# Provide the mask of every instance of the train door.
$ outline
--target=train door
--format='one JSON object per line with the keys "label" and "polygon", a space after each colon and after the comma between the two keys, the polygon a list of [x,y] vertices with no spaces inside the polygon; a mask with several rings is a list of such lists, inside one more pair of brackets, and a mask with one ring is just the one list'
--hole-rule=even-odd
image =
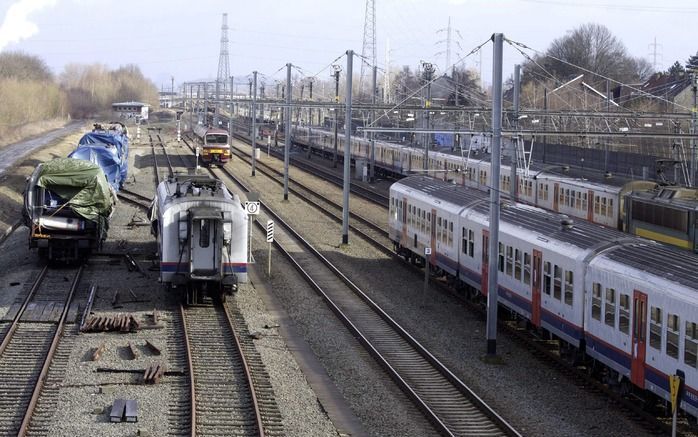
{"label": "train door", "polygon": [[589,190],[587,196],[587,220],[591,222],[593,222],[593,206],[594,192],[593,190]]}
{"label": "train door", "polygon": [[488,280],[489,258],[489,231],[483,228],[482,241],[482,255],[481,278],[481,293],[486,296],[488,292]]}
{"label": "train door", "polygon": [[645,375],[646,341],[647,311],[647,294],[634,290],[632,343],[631,352],[631,379],[632,383],[641,388],[645,388]]}
{"label": "train door", "polygon": [[531,321],[535,327],[540,327],[541,307],[541,282],[542,252],[534,249],[533,252],[533,277],[532,300]]}
{"label": "train door", "polygon": [[559,209],[559,193],[560,189],[558,183],[554,183],[553,200],[553,210],[557,212]]}
{"label": "train door", "polygon": [[430,260],[432,264],[436,265],[436,210],[431,208],[431,224],[430,241],[431,253]]}
{"label": "train door", "polygon": [[193,275],[200,276],[213,276],[218,274],[221,263],[220,256],[220,250],[217,243],[219,234],[218,229],[219,225],[219,221],[210,217],[193,217],[192,222],[192,232],[190,244],[190,271]]}

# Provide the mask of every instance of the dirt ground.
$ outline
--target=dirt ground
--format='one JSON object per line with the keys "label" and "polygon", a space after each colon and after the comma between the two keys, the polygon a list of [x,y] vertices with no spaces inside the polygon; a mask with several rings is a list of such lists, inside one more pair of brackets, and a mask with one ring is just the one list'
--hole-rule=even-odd
{"label": "dirt ground", "polygon": [[[80,131],[50,143],[24,158],[0,175],[0,236],[4,235],[5,231],[13,226],[21,217],[21,209],[23,201],[23,193],[26,181],[38,164],[45,161],[66,156],[74,149],[84,132]],[[85,122],[85,130],[91,123]],[[57,125],[52,128],[61,127]]]}

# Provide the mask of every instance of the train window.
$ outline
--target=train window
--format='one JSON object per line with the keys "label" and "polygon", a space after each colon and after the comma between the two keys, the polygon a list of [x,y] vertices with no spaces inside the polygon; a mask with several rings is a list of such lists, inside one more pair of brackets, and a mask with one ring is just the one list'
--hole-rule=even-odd
{"label": "train window", "polygon": [[[431,235],[431,214],[430,212],[426,214],[426,233],[430,235]],[[424,210],[422,213],[422,217],[424,220]]]}
{"label": "train window", "polygon": [[549,188],[548,184],[545,184],[544,187],[544,200],[548,201]]}
{"label": "train window", "polygon": [[437,217],[437,226],[436,235],[437,241],[441,241],[442,239],[442,219],[441,217]]}
{"label": "train window", "polygon": [[544,265],[544,292],[549,295],[551,294],[551,263],[549,262],[545,262]]}
{"label": "train window", "polygon": [[616,300],[616,296],[615,289],[611,288],[606,288],[605,292],[606,296],[605,309],[605,322],[607,326],[615,327]]}
{"label": "train window", "polygon": [[523,277],[523,281],[526,285],[530,285],[531,281],[531,255],[528,253],[524,252],[524,264]]}
{"label": "train window", "polygon": [[539,185],[538,186],[538,197],[542,199],[544,198],[544,192],[543,188],[544,186],[545,185],[541,184]]}
{"label": "train window", "polygon": [[619,330],[625,334],[629,334],[630,314],[630,302],[629,295],[621,293],[619,297]]}
{"label": "train window", "polygon": [[443,243],[447,243],[448,239],[448,221],[444,219],[443,223],[442,234],[442,241]]}
{"label": "train window", "polygon": [[562,288],[562,269],[559,265],[554,265],[554,270],[553,293],[553,297],[558,300],[561,300]]}
{"label": "train window", "polygon": [[577,192],[576,203],[576,209],[582,209],[582,194],[581,192]]}
{"label": "train window", "polygon": [[426,226],[425,215],[426,211],[425,210],[421,210],[421,229],[423,233],[426,231],[427,231]]}
{"label": "train window", "polygon": [[607,199],[604,197],[602,197],[601,200],[600,215],[604,216],[607,215]]}
{"label": "train window", "polygon": [[448,245],[452,247],[453,245],[453,222],[449,222],[448,244]]}
{"label": "train window", "polygon": [[588,203],[587,202],[587,193],[585,192],[586,193],[582,193],[582,202],[581,209],[586,212]]}
{"label": "train window", "polygon": [[513,247],[507,245],[506,250],[506,274],[510,276],[512,276],[513,266]]}
{"label": "train window", "polygon": [[500,272],[504,272],[504,245],[503,243],[499,243],[499,249],[498,264],[498,268]]}
{"label": "train window", "polygon": [[200,220],[199,244],[200,248],[205,248],[209,247],[210,241],[210,231],[211,225],[210,220],[206,219]]}
{"label": "train window", "polygon": [[602,299],[601,292],[602,288],[600,283],[593,283],[592,298],[592,318],[601,321],[601,305]]}
{"label": "train window", "polygon": [[573,190],[571,190],[569,198],[569,202],[568,206],[570,207],[574,207],[575,200],[576,196],[576,192]]}
{"label": "train window", "polygon": [[565,283],[564,302],[569,305],[573,305],[573,290],[574,280],[573,271],[565,271]]}
{"label": "train window", "polygon": [[685,334],[684,363],[696,368],[698,367],[698,328],[696,322],[685,322]]}
{"label": "train window", "polygon": [[662,328],[662,312],[661,308],[651,307],[650,322],[650,346],[658,350],[661,350]]}
{"label": "train window", "polygon": [[666,354],[676,359],[680,358],[679,357],[679,329],[680,323],[679,316],[674,314],[669,313],[667,320],[667,327],[666,350]]}
{"label": "train window", "polygon": [[564,190],[562,189],[560,189],[559,194],[559,202],[561,205],[564,201]]}
{"label": "train window", "polygon": [[600,197],[598,196],[594,196],[594,214],[599,214],[600,210]]}
{"label": "train window", "polygon": [[469,234],[468,233],[469,231],[464,227],[462,228],[461,245],[461,250],[463,254],[468,254],[468,241],[467,239]]}
{"label": "train window", "polygon": [[522,265],[521,252],[519,249],[515,249],[514,266],[514,277],[516,280],[521,281],[522,271]]}
{"label": "train window", "polygon": [[468,232],[468,254],[470,257],[474,257],[474,248],[475,236],[474,231],[470,230]]}
{"label": "train window", "polygon": [[614,216],[613,215],[613,199],[609,197],[608,202],[607,215],[610,217]]}

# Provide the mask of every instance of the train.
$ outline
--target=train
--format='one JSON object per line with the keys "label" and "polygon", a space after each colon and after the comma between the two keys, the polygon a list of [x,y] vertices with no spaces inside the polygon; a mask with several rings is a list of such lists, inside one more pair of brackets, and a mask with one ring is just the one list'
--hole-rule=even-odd
{"label": "train", "polygon": [[472,297],[486,296],[489,283],[488,264],[491,257],[497,264],[497,291],[499,304],[518,319],[527,321],[535,330],[559,340],[565,349],[590,368],[604,376],[603,380],[623,393],[634,393],[648,400],[670,400],[669,375],[679,375],[683,380],[683,393],[680,408],[694,418],[698,416],[698,266],[698,255],[600,225],[558,214],[529,205],[503,200],[501,206],[498,253],[489,255],[489,197],[483,191],[424,176],[409,176],[391,185],[389,207],[389,236],[398,254],[419,265],[429,264],[431,272]]}
{"label": "train", "polygon": [[230,144],[229,135],[227,131],[223,129],[201,125],[194,126],[194,133],[202,143],[200,156],[203,164],[208,165],[222,165],[230,160]]}
{"label": "train", "polygon": [[121,122],[111,122],[105,126],[100,123],[94,123],[92,131],[82,136],[75,149],[67,157],[91,161],[98,164],[104,172],[110,184],[117,192],[123,187],[128,175],[128,161],[129,141],[127,128]]}
{"label": "train", "polygon": [[230,192],[220,180],[200,175],[175,175],[159,184],[149,214],[151,222],[151,233],[157,238],[160,270],[159,281],[172,290],[182,290],[187,304],[202,303],[208,298],[225,300],[226,296],[236,290],[239,283],[247,282],[248,239],[248,218],[238,196]]}
{"label": "train", "polygon": [[114,191],[109,184],[103,170],[99,165],[89,161],[71,158],[59,158],[39,164],[27,181],[22,212],[24,224],[29,228],[29,248],[38,248],[39,256],[50,260],[69,263],[84,259],[92,252],[100,249],[107,236],[109,222],[116,200]]}
{"label": "train", "polygon": [[94,123],[92,131],[83,135],[75,149],[66,157],[39,164],[27,181],[23,197],[24,204],[22,212],[24,224],[29,228],[29,248],[38,248],[39,256],[54,261],[70,263],[82,260],[94,251],[99,251],[107,237],[109,222],[116,203],[116,194],[123,185],[128,175],[128,131],[122,123],[111,122],[106,124]]}

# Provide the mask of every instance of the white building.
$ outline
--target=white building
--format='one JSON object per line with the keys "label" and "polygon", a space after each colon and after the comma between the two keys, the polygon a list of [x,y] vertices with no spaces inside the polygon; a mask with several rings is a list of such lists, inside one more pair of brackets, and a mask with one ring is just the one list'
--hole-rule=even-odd
{"label": "white building", "polygon": [[140,102],[130,101],[132,102],[113,103],[112,108],[115,116],[121,119],[127,120],[131,119],[136,120],[142,119],[143,120],[148,120],[148,117],[150,105]]}

